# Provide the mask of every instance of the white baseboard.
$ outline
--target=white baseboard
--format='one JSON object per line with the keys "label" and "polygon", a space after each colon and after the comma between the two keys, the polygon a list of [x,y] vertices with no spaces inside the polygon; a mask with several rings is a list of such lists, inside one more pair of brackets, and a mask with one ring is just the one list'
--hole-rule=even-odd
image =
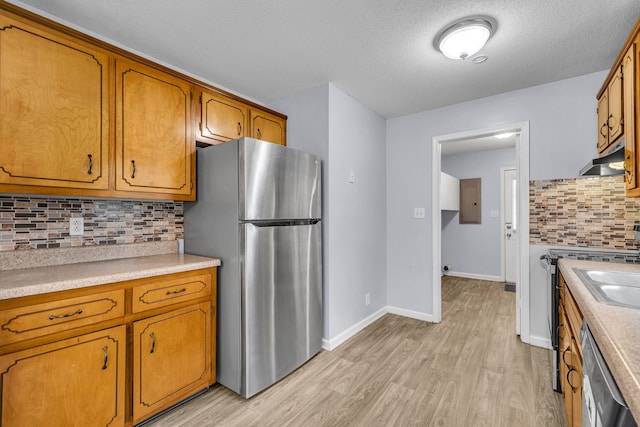
{"label": "white baseboard", "polygon": [[433,315],[431,314],[413,311],[400,308],[396,307],[387,306],[386,308],[388,313],[399,315],[405,317],[411,318],[424,321],[433,323]]}
{"label": "white baseboard", "polygon": [[383,308],[372,314],[366,318],[344,331],[334,338],[329,340],[323,339],[323,349],[331,351],[355,335],[369,325],[377,320],[383,316],[388,312],[385,306]]}
{"label": "white baseboard", "polygon": [[530,335],[530,340],[529,344],[535,346],[544,348],[548,349],[552,349],[552,346],[551,341],[549,338]]}
{"label": "white baseboard", "polygon": [[449,276],[474,279],[500,282],[504,281],[501,276],[495,276],[483,275],[471,273],[458,272],[450,271],[445,274]]}
{"label": "white baseboard", "polygon": [[387,306],[382,308],[356,324],[341,333],[337,336],[330,340],[324,339],[322,341],[322,345],[323,349],[330,351],[334,349],[383,316],[388,313],[430,322],[432,321],[432,315],[394,307]]}

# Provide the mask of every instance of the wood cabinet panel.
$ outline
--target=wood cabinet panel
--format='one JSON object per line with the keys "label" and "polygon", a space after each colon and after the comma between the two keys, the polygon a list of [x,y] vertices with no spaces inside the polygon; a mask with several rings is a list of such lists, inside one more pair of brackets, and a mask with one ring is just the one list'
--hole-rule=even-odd
{"label": "wood cabinet panel", "polygon": [[194,199],[193,184],[193,174],[195,151],[195,143],[191,134],[191,108],[192,86],[184,81],[150,67],[127,60],[118,58],[116,62],[116,190],[167,194],[172,199],[182,195],[185,199]]}
{"label": "wood cabinet panel", "polygon": [[640,42],[640,35],[636,40],[629,48],[625,54],[622,64],[624,76],[623,85],[625,120],[627,130],[625,136],[625,160],[624,164],[625,174],[625,186],[628,196],[640,195],[638,177],[638,165],[640,165],[640,151],[636,145],[640,142],[638,139],[638,132],[637,128],[640,110],[640,73],[638,69],[638,61],[640,61],[638,49],[638,45]]}
{"label": "wood cabinet panel", "polygon": [[263,111],[253,110],[251,112],[251,137],[281,145],[286,145],[286,120]]}
{"label": "wood cabinet panel", "polygon": [[608,108],[609,103],[608,94],[608,90],[597,100],[598,134],[598,140],[597,144],[598,152],[601,153],[605,152],[609,145],[609,138],[607,122],[608,116],[609,115]]}
{"label": "wood cabinet panel", "polygon": [[561,296],[559,307],[559,314],[560,324],[559,329],[560,373],[560,381],[566,418],[568,427],[581,427],[582,407],[582,351],[579,338],[579,332],[583,318],[581,313],[562,275],[560,279]]}
{"label": "wood cabinet panel", "polygon": [[613,76],[606,89],[598,100],[598,108],[597,112],[598,118],[598,142],[597,147],[600,154],[605,153],[610,147],[616,143],[623,134],[624,128],[623,97],[623,77],[622,66]]}
{"label": "wood cabinet panel", "polygon": [[158,308],[211,295],[211,275],[205,274],[195,276],[191,275],[186,278],[181,278],[170,280],[164,280],[157,282],[134,287],[132,291],[132,312],[136,313],[151,309]]}
{"label": "wood cabinet panel", "polygon": [[1,425],[18,427],[22,426],[29,427],[40,425],[65,426],[86,426],[93,425],[123,426],[125,421],[125,368],[126,326],[114,328],[7,355],[0,357],[0,376],[2,387],[2,398]]}
{"label": "wood cabinet panel", "polygon": [[124,316],[124,290],[118,290],[94,295],[66,299],[0,311],[0,342],[7,344],[84,326],[99,322]]}
{"label": "wood cabinet panel", "polygon": [[33,187],[64,187],[80,189],[107,189],[110,135],[110,56],[106,51],[20,19],[7,12],[0,12],[0,191],[4,191],[2,184],[22,185],[27,193]]}
{"label": "wood cabinet panel", "polygon": [[193,392],[207,387],[211,373],[210,356],[210,322],[211,310],[209,302],[196,305],[135,322],[133,326],[133,415],[134,423],[183,399]]}
{"label": "wood cabinet panel", "polygon": [[196,95],[199,101],[200,111],[199,110],[200,118],[198,126],[197,141],[209,144],[217,144],[225,142],[245,136],[249,110],[247,106],[228,97],[200,89]]}
{"label": "wood cabinet panel", "polygon": [[609,138],[609,144],[612,144],[618,140],[618,138],[622,136],[624,128],[623,111],[623,73],[621,68],[620,71],[615,74],[609,86],[608,93],[609,91],[608,100],[609,102],[607,123]]}

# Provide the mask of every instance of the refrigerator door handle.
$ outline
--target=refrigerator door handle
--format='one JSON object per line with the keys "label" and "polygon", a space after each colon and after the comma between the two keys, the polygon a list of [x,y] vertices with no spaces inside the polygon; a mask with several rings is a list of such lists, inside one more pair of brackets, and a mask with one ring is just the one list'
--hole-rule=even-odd
{"label": "refrigerator door handle", "polygon": [[257,227],[266,227],[289,226],[315,225],[321,221],[321,219],[314,218],[312,219],[307,219],[285,220],[261,220],[241,221],[242,224],[249,224],[253,225]]}

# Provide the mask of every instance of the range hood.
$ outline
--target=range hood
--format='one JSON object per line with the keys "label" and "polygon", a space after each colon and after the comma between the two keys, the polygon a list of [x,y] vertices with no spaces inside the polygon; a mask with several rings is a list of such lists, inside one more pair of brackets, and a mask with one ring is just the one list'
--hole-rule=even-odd
{"label": "range hood", "polygon": [[624,142],[621,142],[606,155],[592,160],[580,170],[580,176],[603,176],[624,175]]}

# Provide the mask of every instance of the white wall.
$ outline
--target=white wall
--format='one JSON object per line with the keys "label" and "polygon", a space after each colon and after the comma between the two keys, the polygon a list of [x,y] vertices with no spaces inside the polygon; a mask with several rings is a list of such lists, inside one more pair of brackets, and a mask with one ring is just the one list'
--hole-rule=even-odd
{"label": "white wall", "polygon": [[[388,120],[387,125],[387,278],[388,304],[428,315],[433,313],[432,289],[431,252],[431,149],[432,137],[442,135],[502,126],[517,122],[530,121],[530,179],[547,179],[577,176],[578,170],[591,158],[595,156],[596,108],[595,94],[603,82],[607,71],[587,75],[529,88]],[[532,305],[530,315],[530,334],[541,337],[548,336],[545,307]],[[426,206],[428,218],[424,221],[411,220],[412,209],[416,206]],[[544,292],[544,284],[537,280],[530,282],[531,301],[535,304],[539,303],[532,295]],[[530,265],[538,264],[539,260],[531,258]]]}
{"label": "white wall", "polygon": [[450,265],[452,275],[459,274],[491,280],[501,280],[501,217],[491,217],[491,210],[500,212],[501,202],[501,167],[516,167],[516,154],[515,147],[447,155],[441,157],[441,171],[460,179],[481,178],[481,224],[459,224],[459,212],[442,211],[441,257],[442,265]]}
{"label": "white wall", "polygon": [[[387,299],[386,290],[386,184],[385,162],[386,146],[385,120],[331,84],[326,84],[273,103],[268,106],[289,116],[287,142],[289,146],[318,154],[323,159],[324,247],[324,338],[328,347],[332,347],[359,324],[385,307]],[[365,306],[365,296],[370,293],[370,305]],[[356,178],[354,183],[349,182],[351,170]]]}

